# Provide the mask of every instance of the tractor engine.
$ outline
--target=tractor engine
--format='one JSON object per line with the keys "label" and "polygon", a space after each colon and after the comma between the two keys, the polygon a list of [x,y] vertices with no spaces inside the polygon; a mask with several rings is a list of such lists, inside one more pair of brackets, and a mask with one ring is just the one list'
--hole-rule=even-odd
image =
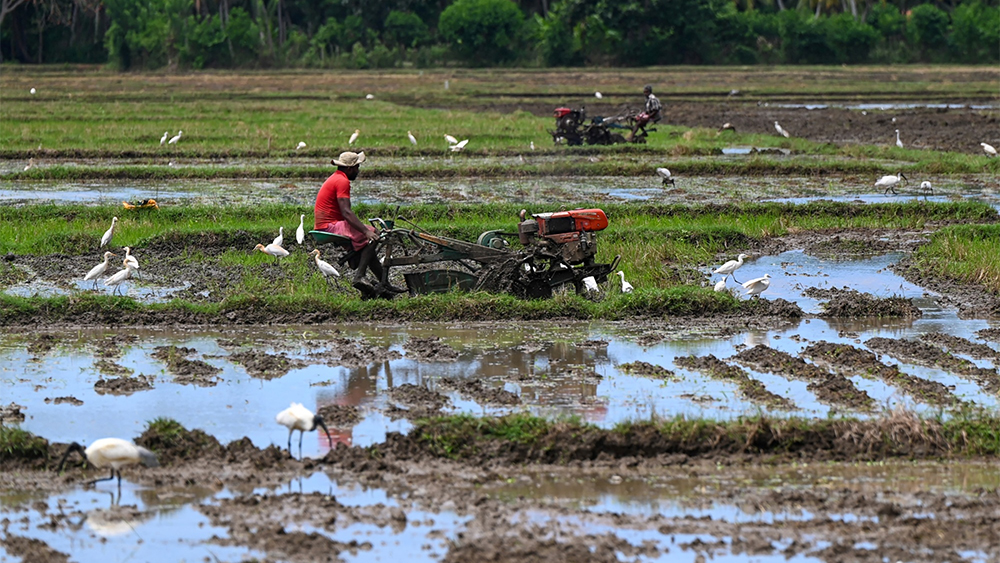
{"label": "tractor engine", "polygon": [[526,246],[532,246],[549,254],[557,256],[570,265],[577,265],[582,263],[591,264],[597,250],[593,232],[605,229],[608,225],[607,215],[601,209],[579,209],[569,211],[550,213],[533,214],[530,220],[525,219],[526,211],[522,211],[518,231],[520,242]]}

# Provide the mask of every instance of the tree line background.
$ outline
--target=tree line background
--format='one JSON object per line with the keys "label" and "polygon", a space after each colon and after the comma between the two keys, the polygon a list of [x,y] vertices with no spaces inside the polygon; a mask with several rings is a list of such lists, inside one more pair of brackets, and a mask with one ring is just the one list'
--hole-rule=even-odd
{"label": "tree line background", "polygon": [[108,63],[120,69],[313,67],[354,69],[452,65],[487,66],[634,66],[680,64],[816,64],[940,62],[987,63],[1000,61],[1000,7],[997,0],[947,1],[819,0],[0,0],[0,61],[28,63]]}

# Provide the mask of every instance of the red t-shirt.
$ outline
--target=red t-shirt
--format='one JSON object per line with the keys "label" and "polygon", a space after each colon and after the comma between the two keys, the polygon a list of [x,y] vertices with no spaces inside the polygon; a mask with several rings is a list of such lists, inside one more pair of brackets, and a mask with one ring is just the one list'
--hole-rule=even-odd
{"label": "red t-shirt", "polygon": [[344,172],[338,170],[325,181],[318,193],[314,208],[314,228],[319,229],[336,222],[345,220],[340,211],[338,203],[338,198],[350,198],[350,181]]}

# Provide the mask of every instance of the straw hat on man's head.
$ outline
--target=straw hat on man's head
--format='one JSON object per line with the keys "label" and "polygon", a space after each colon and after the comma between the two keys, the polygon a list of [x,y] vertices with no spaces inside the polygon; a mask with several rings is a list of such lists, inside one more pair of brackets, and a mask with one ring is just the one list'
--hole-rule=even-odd
{"label": "straw hat on man's head", "polygon": [[340,154],[338,158],[330,160],[333,165],[345,167],[352,167],[360,164],[364,162],[366,158],[364,152],[358,153],[347,151]]}

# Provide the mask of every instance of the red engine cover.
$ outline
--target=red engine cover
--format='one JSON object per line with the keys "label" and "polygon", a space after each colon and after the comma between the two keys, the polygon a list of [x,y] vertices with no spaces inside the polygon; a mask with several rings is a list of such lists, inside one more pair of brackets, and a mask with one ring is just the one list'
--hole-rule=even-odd
{"label": "red engine cover", "polygon": [[571,108],[562,107],[554,109],[554,115],[556,119],[558,119],[572,112]]}
{"label": "red engine cover", "polygon": [[532,216],[539,224],[539,235],[548,235],[578,231],[599,231],[605,229],[609,224],[606,214],[601,209],[578,209],[568,211],[538,214]]}

